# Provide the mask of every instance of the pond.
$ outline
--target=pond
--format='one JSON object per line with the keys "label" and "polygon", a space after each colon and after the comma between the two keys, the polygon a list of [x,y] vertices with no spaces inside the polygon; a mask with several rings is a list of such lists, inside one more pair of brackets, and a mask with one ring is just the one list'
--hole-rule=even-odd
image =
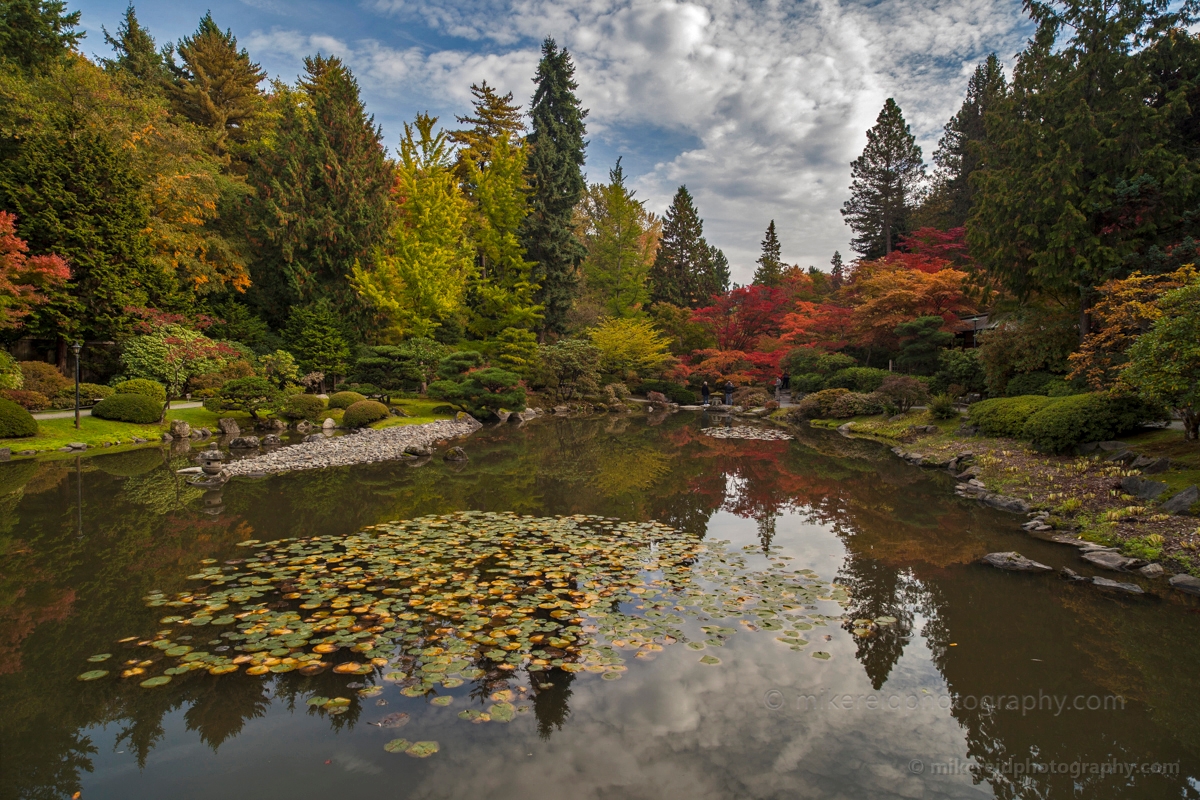
{"label": "pond", "polygon": [[976,563],[987,552],[1013,549],[1048,564],[1084,570],[1074,550],[1028,538],[1015,517],[953,497],[950,476],[905,465],[880,445],[819,431],[794,430],[795,439],[754,441],[706,436],[704,415],[554,419],[484,428],[465,442],[469,462],[393,462],[231,481],[218,493],[193,488],[174,470],[191,465],[185,453],[151,449],[65,461],[0,464],[0,708],[0,798],[160,798],[365,796],[525,798],[1200,797],[1200,617],[1195,603],[1178,595],[1125,600],[1048,576],[1004,573]]}

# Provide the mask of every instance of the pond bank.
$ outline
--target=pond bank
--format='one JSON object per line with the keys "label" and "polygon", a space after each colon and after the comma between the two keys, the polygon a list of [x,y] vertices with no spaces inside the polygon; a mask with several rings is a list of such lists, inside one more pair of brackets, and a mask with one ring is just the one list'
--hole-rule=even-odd
{"label": "pond bank", "polygon": [[[1094,566],[1161,578],[1172,572],[1200,576],[1200,530],[1197,526],[1194,484],[1200,476],[1195,454],[1177,446],[1181,434],[1174,431],[1153,431],[1131,436],[1125,441],[1085,445],[1077,455],[1047,455],[1019,441],[981,436],[955,421],[939,423],[922,412],[900,420],[866,419],[813,421],[813,427],[835,428],[845,436],[869,438],[891,444],[896,455],[914,465],[950,471],[957,479],[956,494],[1033,518],[1023,526],[1033,536],[1067,544],[1093,543],[1112,549],[1108,563],[1089,559]],[[1200,593],[1200,585],[1176,578],[1172,585],[1191,593]]]}
{"label": "pond bank", "polygon": [[225,476],[254,475],[316,469],[431,455],[436,443],[469,435],[483,426],[467,414],[460,414],[457,419],[379,429],[366,429],[354,434],[329,438],[322,438],[280,448],[256,457],[243,458],[226,466],[223,471]]}

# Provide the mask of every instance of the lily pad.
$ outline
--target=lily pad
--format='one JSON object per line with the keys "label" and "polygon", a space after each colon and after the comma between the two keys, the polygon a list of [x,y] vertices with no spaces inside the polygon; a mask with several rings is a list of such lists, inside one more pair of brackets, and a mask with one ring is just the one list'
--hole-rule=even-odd
{"label": "lily pad", "polygon": [[102,653],[104,654],[99,654],[88,657],[86,661],[93,663],[99,663],[107,660],[113,656],[109,653]]}
{"label": "lily pad", "polygon": [[511,722],[515,714],[515,706],[507,702],[502,702],[491,705],[488,709],[488,713],[493,721],[503,723]]}
{"label": "lily pad", "polygon": [[822,660],[828,660],[832,657],[828,652],[822,651],[815,651],[810,655],[814,658]]}
{"label": "lily pad", "polygon": [[106,676],[109,674],[109,670],[90,670],[77,676],[77,680],[87,682],[97,680]]}
{"label": "lily pad", "polygon": [[164,685],[172,681],[172,677],[167,675],[163,675],[150,678],[141,682],[140,685],[145,688],[152,688]]}
{"label": "lily pad", "polygon": [[448,695],[435,697],[430,702],[433,706],[445,707],[451,705],[453,701],[453,697]]}
{"label": "lily pad", "polygon": [[438,752],[440,748],[438,742],[434,741],[421,741],[412,744],[405,751],[406,754],[417,758],[426,758]]}
{"label": "lily pad", "polygon": [[394,739],[385,744],[384,747],[385,751],[392,753],[401,753],[406,751],[412,744],[409,740],[400,738],[401,739]]}
{"label": "lily pad", "polygon": [[710,655],[706,655],[700,658],[700,663],[707,665],[713,665],[720,664],[721,660],[718,658]]}

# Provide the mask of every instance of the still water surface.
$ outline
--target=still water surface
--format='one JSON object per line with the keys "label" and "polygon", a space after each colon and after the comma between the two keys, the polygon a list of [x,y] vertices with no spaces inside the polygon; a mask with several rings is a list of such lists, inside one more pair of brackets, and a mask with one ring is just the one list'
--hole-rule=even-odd
{"label": "still water surface", "polygon": [[[483,429],[468,441],[469,463],[379,464],[236,481],[207,495],[174,475],[187,456],[155,448],[65,462],[0,464],[0,798],[210,798],[214,797],[589,798],[1119,798],[1200,797],[1200,617],[1194,604],[1178,596],[1127,602],[1044,576],[1004,574],[973,563],[986,552],[1014,549],[1049,564],[1081,568],[1074,551],[1028,538],[1016,518],[952,497],[948,477],[903,464],[880,445],[804,430],[790,443],[720,440],[700,435],[703,417],[685,413],[666,418],[552,420]],[[507,684],[531,699],[511,723],[471,724],[455,712],[486,708],[497,677],[453,689],[454,706],[440,709],[373,675],[181,675],[166,686],[143,690],[132,680],[75,681],[93,653],[118,652],[118,638],[153,635],[163,609],[145,607],[146,593],[193,591],[199,560],[246,558],[237,541],[320,535],[344,536],[376,523],[465,510],[508,512],[538,516],[592,514],[629,521],[656,520],[745,557],[748,569],[767,569],[780,556],[850,590],[844,607],[822,602],[821,612],[846,618],[806,632],[813,644],[794,652],[767,631],[741,631],[719,648],[716,666],[679,642],[629,664],[619,681],[584,672],[509,673]],[[439,742],[440,752],[424,760],[384,751],[384,744],[398,736]],[[305,704],[313,695],[352,697],[350,712],[333,717]],[[864,639],[852,631],[861,619],[896,619]],[[398,711],[410,715],[404,728],[388,730],[370,724]],[[353,682],[383,685],[377,697],[358,697]]]}

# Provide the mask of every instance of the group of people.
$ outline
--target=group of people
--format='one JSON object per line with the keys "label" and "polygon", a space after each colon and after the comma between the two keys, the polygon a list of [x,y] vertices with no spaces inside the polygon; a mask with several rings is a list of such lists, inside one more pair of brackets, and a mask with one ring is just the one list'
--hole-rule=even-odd
{"label": "group of people", "polygon": [[[774,383],[774,393],[776,401],[780,401],[782,393],[788,390],[791,377],[785,374],[777,377]],[[723,401],[726,406],[732,405],[733,394],[735,387],[731,381],[727,380],[722,388],[724,395]],[[703,381],[701,388],[701,392],[702,402],[704,406],[710,405],[710,388],[707,381]]]}

